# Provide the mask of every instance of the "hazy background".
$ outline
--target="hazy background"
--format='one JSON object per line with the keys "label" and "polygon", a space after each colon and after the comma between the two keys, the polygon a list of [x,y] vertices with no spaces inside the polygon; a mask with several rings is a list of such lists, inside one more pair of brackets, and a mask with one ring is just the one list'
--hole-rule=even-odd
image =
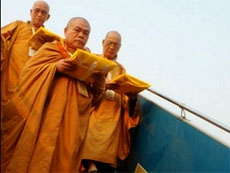
{"label": "hazy background", "polygon": [[[118,0],[114,1],[108,0],[85,0],[81,1],[75,0],[46,0],[50,5],[51,19],[45,24],[46,28],[63,36],[63,29],[69,19],[76,16],[81,16],[89,20],[92,30],[87,46],[95,53],[102,53],[102,47],[101,42],[107,32],[111,30],[116,30],[120,32],[123,38],[118,61],[124,65],[129,73],[152,84],[152,89],[189,106],[217,120],[226,125],[230,126],[230,0]],[[34,1],[30,0],[19,1],[13,0],[1,0],[1,27],[15,20],[30,20],[30,10]],[[221,131],[208,127],[206,128],[212,134],[216,133],[218,137],[223,135],[222,139],[230,143],[230,138]],[[156,97],[145,91],[141,94],[149,98],[155,99]],[[196,121],[192,118],[188,118],[191,120],[203,127],[201,121]],[[180,109],[172,108],[175,113],[180,114]],[[163,106],[167,107],[165,103],[161,103]]]}

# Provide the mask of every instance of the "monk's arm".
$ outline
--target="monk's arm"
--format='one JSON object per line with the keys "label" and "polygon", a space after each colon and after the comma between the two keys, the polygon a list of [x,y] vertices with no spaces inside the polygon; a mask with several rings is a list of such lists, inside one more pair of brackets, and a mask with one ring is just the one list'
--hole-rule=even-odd
{"label": "monk's arm", "polygon": [[4,65],[6,61],[9,56],[9,51],[10,51],[13,44],[16,38],[16,36],[14,36],[16,30],[18,25],[18,24],[17,20],[16,22],[13,22],[1,28],[1,71],[3,70],[4,66]]}
{"label": "monk's arm", "polygon": [[136,116],[137,115],[138,105],[139,107],[137,99],[138,96],[137,93],[128,93],[125,95],[127,95],[129,99],[128,98],[129,111],[129,115],[132,116]]}
{"label": "monk's arm", "polygon": [[95,79],[94,82],[91,87],[92,88],[93,96],[94,94],[92,105],[94,106],[98,103],[99,103],[103,96],[103,94],[105,90],[105,76],[104,76],[100,73],[95,73],[94,76]]}

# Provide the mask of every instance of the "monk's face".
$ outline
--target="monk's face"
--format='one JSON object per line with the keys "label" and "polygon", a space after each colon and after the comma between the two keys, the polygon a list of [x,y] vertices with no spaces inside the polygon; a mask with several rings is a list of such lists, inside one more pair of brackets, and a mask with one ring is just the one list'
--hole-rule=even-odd
{"label": "monk's face", "polygon": [[88,23],[84,20],[80,19],[75,19],[66,27],[64,31],[65,33],[65,43],[66,43],[68,48],[75,50],[79,48],[81,49],[84,48],[84,47],[88,40],[90,32],[90,27]]}
{"label": "monk's face", "polygon": [[111,60],[115,58],[120,48],[121,44],[121,40],[120,35],[119,35],[116,33],[110,33],[103,41],[102,43],[103,47],[103,55],[109,59]]}
{"label": "monk's face", "polygon": [[31,18],[31,22],[33,27],[38,28],[42,26],[45,22],[46,21],[48,20],[50,16],[49,13],[49,7],[47,3],[40,1],[39,1],[35,2],[35,3],[30,11]]}

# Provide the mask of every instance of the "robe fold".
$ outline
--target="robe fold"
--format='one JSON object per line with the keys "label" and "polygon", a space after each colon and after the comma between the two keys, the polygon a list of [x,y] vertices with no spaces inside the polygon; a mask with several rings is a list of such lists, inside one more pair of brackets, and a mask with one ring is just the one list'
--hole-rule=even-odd
{"label": "robe fold", "polygon": [[28,53],[29,51],[29,46],[27,41],[30,37],[32,34],[32,28],[30,22],[16,21],[15,21],[1,28],[1,82],[1,105],[3,109],[5,107],[4,106],[12,96],[13,92],[14,92],[18,82],[19,75],[25,63],[30,57]]}
{"label": "robe fold", "polygon": [[[136,106],[134,115],[130,118],[129,111],[128,97],[123,94],[119,94],[115,93],[110,94],[111,91],[105,91],[109,93],[107,93],[102,100],[99,105],[94,108],[91,113],[89,124],[86,137],[81,151],[82,153],[82,159],[93,160],[110,164],[111,166],[116,167],[117,157],[121,159],[125,159],[129,153],[130,141],[129,129],[134,127],[138,124],[139,120],[139,116],[138,103]],[[107,76],[108,81],[125,72],[125,69],[119,64]],[[108,79],[109,75],[111,79]]]}
{"label": "robe fold", "polygon": [[40,172],[44,173],[49,172],[76,172],[79,167],[81,159],[79,155],[79,149],[85,136],[88,124],[89,113],[93,96],[89,87],[87,89],[89,93],[89,97],[82,96],[78,90],[78,85],[79,81],[60,73],[56,72],[56,63],[63,58],[60,53],[56,41],[44,44],[38,51],[25,65],[20,77],[18,86],[12,98],[6,106],[4,112],[2,127],[2,168],[8,172],[18,172],[22,173],[31,172]]}

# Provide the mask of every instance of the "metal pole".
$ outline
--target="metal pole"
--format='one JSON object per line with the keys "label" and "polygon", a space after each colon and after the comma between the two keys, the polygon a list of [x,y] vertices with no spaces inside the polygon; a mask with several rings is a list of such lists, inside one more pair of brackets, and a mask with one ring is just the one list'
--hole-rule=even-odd
{"label": "metal pole", "polygon": [[215,120],[212,120],[212,118],[205,116],[200,113],[198,113],[198,111],[193,110],[190,108],[174,100],[169,98],[169,97],[164,96],[164,95],[149,88],[147,90],[152,93],[172,103],[180,107],[180,108],[185,110],[193,114],[210,123],[216,126],[229,133],[230,133],[230,127],[226,127],[226,126],[220,123]]}

